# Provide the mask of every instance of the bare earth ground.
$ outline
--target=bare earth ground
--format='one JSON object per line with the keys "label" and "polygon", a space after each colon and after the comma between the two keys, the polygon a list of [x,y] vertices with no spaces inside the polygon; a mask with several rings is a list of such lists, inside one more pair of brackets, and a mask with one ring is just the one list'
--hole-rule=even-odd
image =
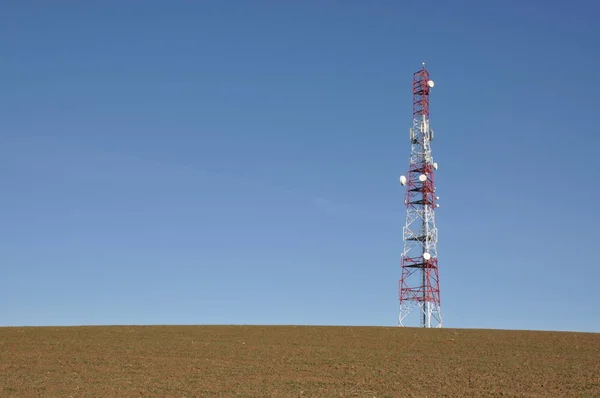
{"label": "bare earth ground", "polygon": [[123,397],[227,397],[232,396],[255,397],[442,397],[505,396],[600,397],[600,334],[485,330],[354,327],[264,326],[145,326],[93,327],[60,327],[0,328],[0,396]]}

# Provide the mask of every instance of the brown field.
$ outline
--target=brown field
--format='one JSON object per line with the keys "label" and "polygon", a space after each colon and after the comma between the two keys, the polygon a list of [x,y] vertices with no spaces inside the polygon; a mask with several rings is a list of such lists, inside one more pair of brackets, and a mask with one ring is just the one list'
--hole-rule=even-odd
{"label": "brown field", "polygon": [[505,396],[600,397],[600,334],[584,333],[509,331],[489,330],[388,328],[364,327],[254,326],[141,326],[93,327],[60,327],[0,328],[0,396],[123,397],[135,396],[170,397],[273,397],[442,397]]}

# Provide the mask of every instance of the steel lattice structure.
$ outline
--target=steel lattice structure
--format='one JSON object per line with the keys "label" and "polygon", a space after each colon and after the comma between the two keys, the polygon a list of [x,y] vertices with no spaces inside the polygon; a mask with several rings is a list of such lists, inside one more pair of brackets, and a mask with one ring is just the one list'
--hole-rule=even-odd
{"label": "steel lattice structure", "polygon": [[409,131],[409,137],[411,144],[410,162],[408,175],[400,177],[400,183],[406,187],[405,203],[406,207],[406,222],[403,232],[404,248],[401,258],[402,277],[399,283],[399,299],[400,303],[399,326],[404,326],[408,315],[418,308],[421,327],[442,327],[442,322],[437,249],[438,233],[435,223],[435,210],[439,197],[435,196],[434,176],[437,165],[433,160],[431,148],[434,132],[430,127],[429,114],[429,100],[430,90],[434,85],[423,62],[423,68],[414,73],[412,86],[413,94],[413,124]]}

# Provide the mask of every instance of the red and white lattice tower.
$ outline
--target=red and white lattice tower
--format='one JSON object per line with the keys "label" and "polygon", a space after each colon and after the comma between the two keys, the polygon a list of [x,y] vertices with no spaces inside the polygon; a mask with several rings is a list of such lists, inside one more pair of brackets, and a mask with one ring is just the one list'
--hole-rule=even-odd
{"label": "red and white lattice tower", "polygon": [[410,163],[408,176],[400,176],[400,183],[406,187],[406,222],[403,232],[404,248],[401,258],[402,277],[399,283],[399,299],[400,303],[399,326],[406,326],[409,314],[417,311],[421,327],[442,327],[442,320],[440,302],[440,291],[438,273],[438,262],[437,247],[438,235],[435,223],[435,210],[438,198],[435,193],[434,174],[438,164],[433,161],[431,143],[435,135],[430,126],[429,98],[430,90],[434,85],[423,62],[423,68],[414,73],[412,86],[413,94],[413,124],[409,131],[411,146]]}

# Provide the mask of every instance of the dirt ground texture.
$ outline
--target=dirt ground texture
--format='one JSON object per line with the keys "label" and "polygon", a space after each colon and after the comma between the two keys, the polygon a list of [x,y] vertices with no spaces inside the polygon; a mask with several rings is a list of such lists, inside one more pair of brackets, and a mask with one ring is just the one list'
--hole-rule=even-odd
{"label": "dirt ground texture", "polygon": [[531,397],[600,397],[600,334],[582,333],[451,329],[385,328],[373,327],[243,326],[91,326],[87,327],[54,327],[0,328],[0,397],[58,396],[63,397],[284,397],[444,397],[500,396]]}

